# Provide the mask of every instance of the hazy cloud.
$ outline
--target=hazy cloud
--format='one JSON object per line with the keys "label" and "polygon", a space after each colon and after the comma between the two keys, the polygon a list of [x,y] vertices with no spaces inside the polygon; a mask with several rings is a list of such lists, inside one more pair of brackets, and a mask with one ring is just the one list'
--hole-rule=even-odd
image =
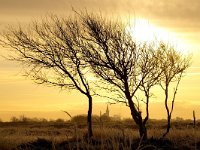
{"label": "hazy cloud", "polygon": [[55,0],[0,0],[0,28],[5,24],[16,22],[17,20],[24,21],[28,21],[36,17],[40,17],[45,15],[49,12],[67,14],[72,11],[72,7],[78,10],[82,10],[86,9],[89,11],[97,12],[101,11],[103,14],[127,16],[138,17],[142,17],[147,19],[157,25],[166,28],[170,28],[177,31],[184,32],[200,32],[200,5],[199,0],[146,0]]}
{"label": "hazy cloud", "polygon": [[159,19],[167,20],[173,24],[173,22],[178,22],[182,20],[187,22],[188,24],[199,25],[200,15],[200,5],[199,0],[189,0],[191,1],[185,0],[55,0],[0,0],[0,10],[1,14],[4,12],[8,14],[12,14],[14,12],[22,13],[27,12],[34,12],[36,13],[42,11],[70,11],[72,6],[78,9],[86,9],[96,11],[100,11],[104,12],[130,14],[134,14],[138,16],[142,15],[144,17],[151,19],[151,17]]}

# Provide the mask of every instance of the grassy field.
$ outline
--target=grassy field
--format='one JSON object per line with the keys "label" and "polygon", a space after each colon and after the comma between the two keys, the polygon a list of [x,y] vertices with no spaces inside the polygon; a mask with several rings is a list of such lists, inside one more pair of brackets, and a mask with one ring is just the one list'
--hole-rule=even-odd
{"label": "grassy field", "polygon": [[192,121],[173,121],[172,128],[170,132],[165,139],[159,139],[164,131],[165,121],[161,121],[151,120],[148,125],[148,134],[149,140],[145,142],[140,142],[138,135],[138,132],[134,123],[130,120],[126,120],[124,121],[110,121],[102,123],[94,122],[94,137],[90,140],[87,139],[86,132],[87,130],[86,123],[82,122],[71,122],[73,121],[62,122],[56,121],[58,122],[0,122],[0,150],[8,150],[13,149],[18,150],[22,149],[47,150],[51,149],[55,150],[80,149],[95,149],[104,150],[108,149],[117,150],[123,150],[136,149],[140,150],[145,149],[161,149],[192,150],[196,150],[200,149],[200,122],[197,122],[195,130],[192,125]]}

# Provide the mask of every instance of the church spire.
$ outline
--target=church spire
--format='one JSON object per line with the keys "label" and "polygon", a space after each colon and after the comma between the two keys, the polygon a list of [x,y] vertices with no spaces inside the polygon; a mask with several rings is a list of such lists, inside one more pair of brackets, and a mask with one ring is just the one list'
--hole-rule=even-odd
{"label": "church spire", "polygon": [[107,103],[106,115],[109,117],[109,108]]}

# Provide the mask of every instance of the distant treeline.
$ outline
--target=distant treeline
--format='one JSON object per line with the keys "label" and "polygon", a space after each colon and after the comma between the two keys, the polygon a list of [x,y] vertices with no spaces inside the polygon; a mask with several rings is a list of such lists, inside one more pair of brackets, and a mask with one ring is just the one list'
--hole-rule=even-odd
{"label": "distant treeline", "polygon": [[[77,115],[73,117],[69,120],[61,118],[55,119],[53,119],[39,118],[35,117],[31,118],[24,115],[22,115],[18,117],[14,116],[10,118],[10,122],[70,122],[68,121],[72,122],[81,123],[86,123],[87,121],[87,115],[83,115],[85,114],[81,115]],[[94,122],[103,121],[115,121],[113,120],[118,121],[116,120],[120,121],[121,120],[120,118],[112,117],[102,116],[100,117],[96,115],[93,116],[93,120]],[[2,121],[1,118],[0,121]]]}
{"label": "distant treeline", "polygon": [[[77,115],[70,118],[72,119],[61,119],[63,118],[54,119],[38,118],[37,117],[31,118],[24,116],[26,115],[22,115],[18,117],[12,116],[14,117],[11,117],[9,122],[5,122],[7,124],[14,123],[22,125],[22,124],[27,125],[37,125],[39,122],[39,125],[49,125],[66,127],[67,126],[75,126],[79,128],[83,128],[87,127],[87,115]],[[93,124],[94,126],[103,127],[126,129],[125,128],[137,129],[137,125],[135,123],[131,118],[122,119],[114,117],[102,116],[100,117],[94,114],[93,119]],[[191,119],[185,119],[178,117],[174,119],[172,119],[173,128],[179,129],[192,128],[193,128],[193,120]],[[147,128],[161,129],[165,129],[167,120],[165,119],[150,119],[147,124]],[[200,128],[200,120],[196,120],[196,128]],[[1,119],[2,124],[4,124],[4,122],[3,123]]]}
{"label": "distant treeline", "polygon": [[[73,117],[70,119],[62,119],[64,118],[53,119],[39,118],[35,117],[31,118],[24,115],[22,115],[18,117],[14,116],[10,118],[10,122],[70,122],[83,123],[87,123],[87,115],[83,114],[79,115],[77,115]],[[128,123],[126,124],[134,123],[132,119],[130,118],[125,118],[123,119],[115,117],[102,116],[94,115],[93,118],[93,122],[107,122],[114,121]],[[179,117],[177,117],[171,120],[174,122],[193,122],[193,120],[191,119],[186,119]],[[166,119],[151,119],[150,118],[149,123],[156,122],[166,122]],[[1,118],[0,117],[0,122],[3,122]],[[200,118],[198,121],[197,119],[197,123],[200,122]]]}

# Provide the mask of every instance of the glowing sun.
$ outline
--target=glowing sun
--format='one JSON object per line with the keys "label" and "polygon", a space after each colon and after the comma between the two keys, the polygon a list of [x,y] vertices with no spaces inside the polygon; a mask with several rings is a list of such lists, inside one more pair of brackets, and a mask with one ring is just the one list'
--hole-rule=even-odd
{"label": "glowing sun", "polygon": [[184,54],[188,52],[188,50],[186,50],[186,47],[181,39],[177,38],[176,33],[172,32],[169,31],[169,30],[162,28],[150,23],[148,20],[140,18],[135,18],[137,19],[132,19],[127,27],[127,31],[130,32],[131,36],[137,41],[135,42],[147,42],[162,41],[173,46],[174,47],[179,51]]}

